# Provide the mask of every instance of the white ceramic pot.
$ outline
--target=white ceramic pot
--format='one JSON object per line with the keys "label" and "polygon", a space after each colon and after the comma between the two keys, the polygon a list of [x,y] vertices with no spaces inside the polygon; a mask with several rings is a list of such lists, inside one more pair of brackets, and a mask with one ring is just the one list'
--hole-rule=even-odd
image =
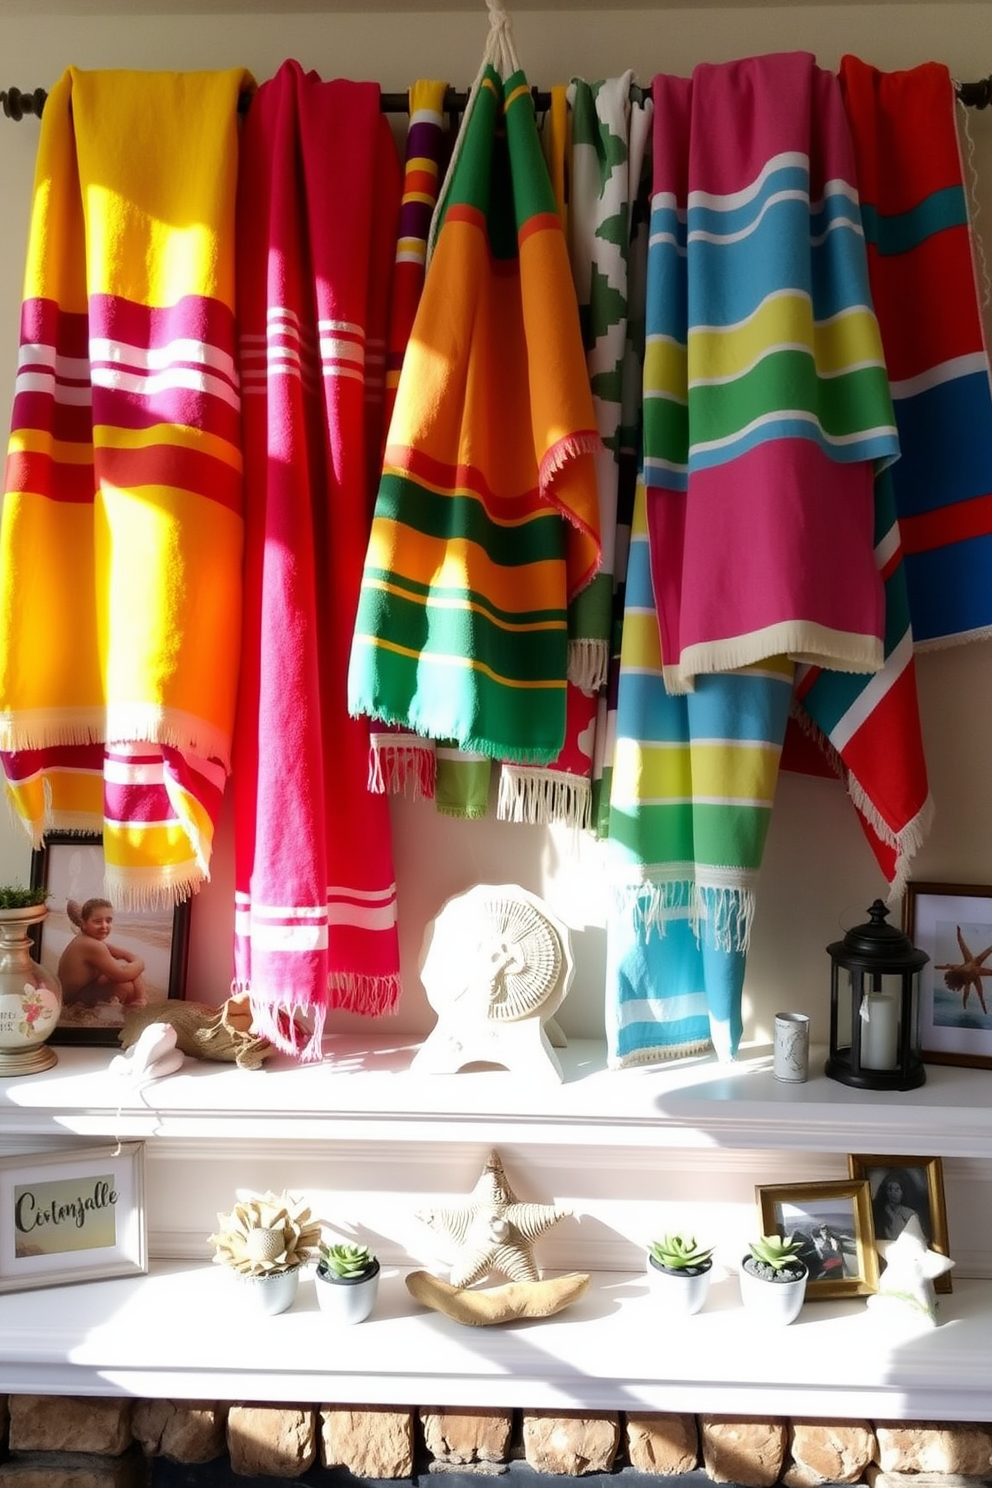
{"label": "white ceramic pot", "polygon": [[238,1276],[246,1304],[256,1312],[265,1315],[276,1315],[289,1309],[296,1299],[298,1292],[300,1268],[295,1267],[285,1271],[267,1273],[255,1276]]}
{"label": "white ceramic pot", "polygon": [[57,977],[32,959],[28,930],[47,916],[47,907],[41,905],[0,910],[0,1077],[36,1073],[54,1065],[58,1058],[45,1042],[57,1027],[62,1007],[61,987]]}
{"label": "white ceramic pot", "polygon": [[381,1265],[376,1260],[374,1271],[367,1276],[359,1278],[341,1278],[324,1276],[318,1271],[315,1276],[315,1287],[319,1308],[334,1321],[343,1324],[356,1324],[366,1319],[372,1312],[377,1296]]}
{"label": "white ceramic pot", "polygon": [[742,1302],[745,1307],[760,1314],[765,1322],[780,1326],[792,1323],[799,1314],[804,1302],[808,1277],[808,1271],[802,1277],[789,1281],[772,1281],[753,1274],[746,1269],[743,1259],[739,1269],[739,1280]]}
{"label": "white ceramic pot", "polygon": [[646,1259],[646,1269],[652,1293],[667,1313],[673,1316],[691,1316],[701,1311],[707,1300],[712,1272],[712,1261],[706,1267],[695,1272],[665,1270],[649,1254]]}

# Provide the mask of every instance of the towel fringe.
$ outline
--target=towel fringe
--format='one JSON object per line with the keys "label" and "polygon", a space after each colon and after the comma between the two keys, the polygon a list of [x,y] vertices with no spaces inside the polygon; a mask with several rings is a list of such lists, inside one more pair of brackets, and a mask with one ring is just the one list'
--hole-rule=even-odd
{"label": "towel fringe", "polygon": [[786,656],[798,663],[856,675],[875,675],[884,665],[883,643],[880,637],[832,630],[818,624],[799,621],[784,621],[747,636],[736,636],[688,646],[682,652],[675,668],[680,678],[687,682],[698,676],[737,671],[778,655]]}
{"label": "towel fringe", "polygon": [[0,722],[0,751],[12,753],[94,745],[125,748],[134,744],[154,745],[220,764],[228,775],[231,769],[230,740],[223,732],[203,726],[202,720],[192,718],[182,727],[174,718],[163,718],[161,709],[136,705],[100,711],[90,724],[63,718],[40,718],[29,711],[14,718],[8,713]]}
{"label": "towel fringe", "polygon": [[363,712],[350,712],[349,716],[357,719],[368,718],[373,722],[400,729],[439,746],[453,747],[465,754],[474,754],[486,759],[502,761],[524,765],[551,765],[557,759],[561,746],[553,750],[520,750],[511,755],[507,751],[506,745],[473,736],[461,737],[451,732],[433,733],[418,728],[415,719],[378,710],[370,714]]}
{"label": "towel fringe", "polygon": [[0,750],[7,754],[42,750],[59,747],[76,747],[102,743],[102,728],[96,725],[85,727],[67,720],[41,720],[29,714],[19,713],[16,720],[8,714],[0,723]]}
{"label": "towel fringe", "polygon": [[608,1061],[608,1068],[617,1070],[672,1060],[708,1054],[714,1051],[710,1040],[696,1040],[684,1043],[669,1045],[657,1045],[621,1056],[611,1055]]}
{"label": "towel fringe", "polygon": [[358,973],[348,974],[338,973],[328,979],[334,1007],[342,1011],[352,1012],[372,1017],[379,1017],[396,1012],[401,990],[401,980],[398,974],[379,976]]}
{"label": "towel fringe", "polygon": [[912,859],[922,847],[931,829],[935,811],[933,800],[929,795],[915,818],[895,834],[881,816],[858,780],[848,773],[847,788],[854,805],[878,837],[896,852],[896,870],[886,898],[888,904],[896,904],[902,899],[909,878]]}
{"label": "towel fringe", "polygon": [[104,888],[115,908],[125,913],[139,913],[160,911],[174,907],[187,901],[199,891],[208,876],[199,865],[168,869],[168,878],[163,878],[160,870],[121,869],[105,863],[104,874]]}
{"label": "towel fringe", "polygon": [[567,680],[585,693],[597,693],[606,685],[608,670],[610,648],[607,639],[582,638],[569,640],[568,650]]}
{"label": "towel fringe", "polygon": [[323,1058],[323,1035],[326,1013],[324,1006],[312,1004],[305,1008],[297,1004],[261,1001],[251,993],[250,985],[243,981],[234,981],[232,985],[232,995],[248,995],[252,1014],[252,1032],[267,1039],[278,1050],[291,1056],[301,1063],[319,1063]]}
{"label": "towel fringe", "polygon": [[403,795],[413,800],[430,799],[435,798],[436,770],[436,756],[428,741],[416,744],[404,739],[384,734],[372,735],[370,743],[368,789],[373,794]]}
{"label": "towel fringe", "polygon": [[498,820],[547,826],[561,823],[577,829],[591,830],[592,821],[592,789],[590,780],[552,770],[532,771],[515,767],[501,770],[498,790],[496,815]]}
{"label": "towel fringe", "polygon": [[737,884],[703,883],[684,877],[663,877],[657,872],[640,883],[617,886],[614,891],[617,912],[623,914],[633,911],[635,925],[640,933],[665,935],[669,921],[677,919],[687,920],[697,942],[705,941],[723,952],[746,952],[749,948],[756,905],[755,891],[750,886]]}

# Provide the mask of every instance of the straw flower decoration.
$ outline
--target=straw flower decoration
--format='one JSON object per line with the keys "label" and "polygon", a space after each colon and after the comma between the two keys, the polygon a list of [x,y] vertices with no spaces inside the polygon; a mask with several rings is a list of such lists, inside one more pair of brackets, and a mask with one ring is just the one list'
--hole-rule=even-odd
{"label": "straw flower decoration", "polygon": [[263,1195],[255,1195],[236,1204],[230,1213],[218,1213],[219,1231],[208,1238],[215,1248],[214,1261],[228,1266],[241,1275],[257,1276],[290,1270],[307,1262],[321,1239],[321,1226],[305,1203],[285,1193],[278,1195],[268,1192]]}

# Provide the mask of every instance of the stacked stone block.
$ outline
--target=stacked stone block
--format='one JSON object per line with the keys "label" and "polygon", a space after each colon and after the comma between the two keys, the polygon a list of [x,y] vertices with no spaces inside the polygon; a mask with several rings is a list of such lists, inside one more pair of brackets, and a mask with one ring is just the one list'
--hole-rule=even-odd
{"label": "stacked stone block", "polygon": [[519,1458],[542,1475],[575,1478],[627,1469],[626,1481],[640,1473],[671,1478],[703,1470],[712,1482],[750,1488],[819,1488],[826,1484],[867,1484],[871,1488],[987,1488],[992,1484],[992,1423],[846,1421],[638,1412],[370,1406],[350,1404],[280,1404],[15,1395],[0,1399],[0,1488],[146,1488],[156,1456],[193,1467],[227,1455],[234,1474],[295,1479],[312,1468],[343,1468],[358,1479],[409,1480],[425,1463],[431,1472],[498,1474]]}

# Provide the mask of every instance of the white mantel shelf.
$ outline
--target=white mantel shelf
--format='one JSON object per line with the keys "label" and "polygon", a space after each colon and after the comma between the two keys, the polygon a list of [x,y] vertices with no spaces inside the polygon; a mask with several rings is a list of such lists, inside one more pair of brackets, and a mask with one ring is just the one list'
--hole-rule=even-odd
{"label": "white mantel shelf", "polygon": [[399,1270],[385,1273],[374,1316],[356,1327],[333,1325],[317,1308],[312,1277],[304,1276],[294,1308],[272,1319],[247,1314],[234,1277],[210,1265],[159,1264],[146,1277],[110,1280],[5,1296],[0,1303],[0,1390],[22,1392],[384,1404],[692,1411],[884,1419],[987,1419],[992,1382],[992,1284],[970,1281],[940,1301],[940,1327],[899,1337],[862,1300],[808,1303],[792,1326],[760,1328],[740,1305],[735,1275],[715,1283],[704,1313],[672,1324],[661,1321],[641,1276],[597,1275],[586,1295],[554,1319],[496,1327],[468,1328],[420,1307],[409,1297]]}
{"label": "white mantel shelf", "polygon": [[813,1050],[810,1080],[796,1086],[775,1081],[768,1047],[746,1051],[734,1065],[720,1064],[711,1056],[621,1071],[607,1071],[601,1044],[577,1039],[558,1052],[565,1075],[563,1083],[524,1081],[499,1068],[420,1076],[409,1069],[417,1039],[330,1038],[322,1064],[299,1067],[277,1057],[257,1071],[242,1071],[230,1065],[189,1060],[178,1074],[137,1091],[108,1073],[111,1049],[59,1048],[57,1067],[36,1076],[0,1079],[0,1139],[30,1137],[213,1138],[242,1142],[281,1139],[297,1141],[538,1142],[542,1145],[764,1149],[816,1152],[861,1151],[992,1158],[992,1071],[928,1065],[926,1085],[915,1091],[892,1093],[851,1089],[822,1075],[823,1051]]}

